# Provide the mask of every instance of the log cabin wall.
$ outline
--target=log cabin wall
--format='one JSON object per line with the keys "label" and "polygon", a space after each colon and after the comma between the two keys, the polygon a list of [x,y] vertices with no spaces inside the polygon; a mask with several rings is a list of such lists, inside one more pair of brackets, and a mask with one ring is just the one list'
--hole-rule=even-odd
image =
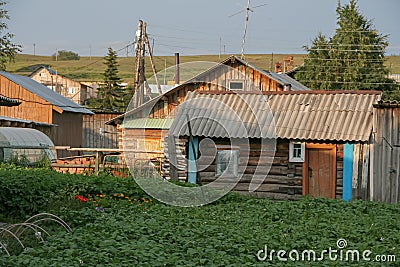
{"label": "log cabin wall", "polygon": [[[289,162],[289,140],[278,139],[276,143],[276,151],[270,168],[263,169],[263,164],[268,163],[268,159],[260,159],[261,149],[261,140],[252,138],[254,139],[250,139],[250,152],[246,151],[246,141],[243,139],[243,146],[240,146],[239,159],[239,173],[242,172],[243,174],[238,184],[232,190],[241,193],[281,200],[294,200],[299,199],[302,195],[302,185],[304,163],[299,163]],[[359,147],[362,151],[355,149],[354,153],[355,159],[354,166],[358,166],[353,172],[353,198],[362,199],[367,199],[368,190],[366,180],[367,179],[366,172],[368,166],[367,150],[368,144],[354,144]],[[208,184],[216,181],[216,157],[215,152],[211,149],[203,149],[198,164],[200,178],[203,184]],[[336,143],[336,182],[335,195],[336,199],[342,199],[343,187],[343,143]],[[249,192],[249,185],[253,178],[257,165],[260,165],[258,174],[264,175],[264,181],[256,191],[252,193]],[[177,162],[177,166],[179,170],[179,180],[183,181],[187,181],[187,160],[178,157]],[[187,147],[188,137],[176,138],[175,151],[179,154],[183,155],[187,154]],[[164,145],[166,158],[164,163],[163,176],[169,179],[170,173],[169,157],[171,156],[168,146],[167,140]],[[228,146],[232,143],[227,139],[213,139],[216,146]]]}

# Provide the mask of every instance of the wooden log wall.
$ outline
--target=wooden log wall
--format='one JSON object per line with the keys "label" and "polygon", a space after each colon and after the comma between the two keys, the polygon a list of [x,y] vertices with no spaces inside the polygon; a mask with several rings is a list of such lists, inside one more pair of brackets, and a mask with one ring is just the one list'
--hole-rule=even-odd
{"label": "wooden log wall", "polygon": [[[271,153],[270,146],[267,145],[267,150],[261,150],[266,147],[261,145],[260,139],[250,139],[250,151],[247,151],[247,142],[238,140],[233,143],[239,143],[240,150],[239,155],[239,173],[243,174],[240,180],[232,190],[244,194],[249,194],[261,197],[266,197],[272,199],[299,199],[302,194],[302,163],[289,163],[289,141],[278,140],[276,146],[276,154]],[[223,186],[224,180],[216,182],[216,163],[215,150],[211,149],[204,149],[198,162],[198,167],[201,171],[199,173],[201,181],[206,185],[214,181],[213,186]],[[255,175],[259,178],[263,179],[262,183],[256,191],[252,193],[249,192],[249,186]],[[214,139],[217,146],[228,146],[230,142],[225,139]]]}
{"label": "wooden log wall", "polygon": [[[177,138],[166,136],[164,140],[164,157],[162,165],[162,176],[167,179],[178,180],[183,182],[187,182],[187,154],[186,147],[188,140],[186,137]],[[169,138],[173,138],[173,140],[169,140]],[[173,147],[173,149],[170,148]],[[170,163],[173,162],[173,164]]]}

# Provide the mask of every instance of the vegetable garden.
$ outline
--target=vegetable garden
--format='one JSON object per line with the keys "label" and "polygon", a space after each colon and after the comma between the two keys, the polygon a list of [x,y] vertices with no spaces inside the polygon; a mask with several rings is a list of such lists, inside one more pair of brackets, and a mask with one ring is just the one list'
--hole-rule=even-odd
{"label": "vegetable garden", "polygon": [[[50,234],[43,241],[35,237],[35,233],[27,231],[22,239],[25,249],[13,249],[12,239],[0,237],[0,242],[6,243],[10,257],[0,247],[0,266],[398,266],[400,259],[400,204],[389,204],[364,201],[352,201],[348,203],[338,200],[304,198],[299,201],[274,201],[243,196],[231,193],[214,203],[202,207],[186,208],[168,206],[153,199],[139,188],[132,177],[118,178],[104,174],[90,176],[62,174],[46,169],[30,169],[8,165],[0,165],[0,222],[8,225],[24,221],[35,214],[46,212],[59,217],[71,227],[71,233],[53,222],[44,222],[43,228],[49,229]],[[315,250],[319,258],[321,251],[329,248],[338,249],[338,239],[346,240],[346,246],[341,250],[371,251],[370,261],[357,261],[341,259],[338,251],[336,261],[330,260],[327,255],[320,261],[304,260],[292,261],[288,256],[289,251]],[[373,261],[376,255],[392,255],[390,263],[387,257],[385,263]],[[287,262],[280,260],[277,255],[278,250],[286,251]],[[275,250],[272,260],[264,258],[266,246],[269,252]]]}

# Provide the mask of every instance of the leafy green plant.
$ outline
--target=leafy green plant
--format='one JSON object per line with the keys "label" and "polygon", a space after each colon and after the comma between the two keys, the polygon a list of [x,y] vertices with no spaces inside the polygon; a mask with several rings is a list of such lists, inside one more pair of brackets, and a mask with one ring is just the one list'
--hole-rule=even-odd
{"label": "leafy green plant", "polygon": [[[273,201],[230,193],[216,202],[202,207],[186,208],[169,206],[150,199],[136,184],[133,178],[117,178],[103,174],[96,176],[65,175],[41,169],[32,171],[21,167],[0,165],[0,207],[4,209],[5,193],[10,196],[4,187],[10,187],[16,192],[7,212],[21,204],[26,208],[21,192],[30,194],[21,183],[29,183],[23,177],[28,176],[35,182],[26,186],[28,188],[39,188],[43,191],[53,191],[52,200],[57,199],[63,202],[53,206],[48,204],[43,206],[63,218],[74,230],[70,234],[60,231],[48,239],[45,246],[31,247],[18,256],[8,257],[0,254],[0,266],[200,266],[376,266],[382,266],[383,264],[368,262],[332,261],[327,260],[316,262],[281,262],[276,257],[271,261],[258,261],[256,254],[266,246],[270,249],[289,251],[293,249],[298,250],[313,249],[321,251],[330,247],[336,249],[338,239],[343,238],[347,240],[349,249],[371,250],[373,255],[395,255],[399,261],[400,227],[400,204],[390,204],[356,200],[348,202],[326,199],[305,197],[299,201]],[[46,198],[32,199],[37,203],[46,203]],[[55,180],[54,185],[48,181]],[[4,214],[4,210],[0,210],[0,214]],[[34,189],[35,195],[38,189]]]}

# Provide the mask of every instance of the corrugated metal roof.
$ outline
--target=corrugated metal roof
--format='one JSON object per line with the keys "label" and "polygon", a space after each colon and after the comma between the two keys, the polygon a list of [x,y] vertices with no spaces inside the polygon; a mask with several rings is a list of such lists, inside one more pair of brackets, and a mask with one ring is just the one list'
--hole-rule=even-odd
{"label": "corrugated metal roof", "polygon": [[188,116],[191,122],[192,134],[196,136],[243,138],[277,138],[310,140],[368,141],[372,130],[372,118],[373,104],[377,102],[381,96],[380,92],[369,91],[364,93],[347,91],[333,92],[308,91],[299,93],[293,92],[264,94],[237,94],[233,93],[215,94],[189,92],[185,101],[181,106],[175,120],[170,129],[170,133],[176,136],[189,135],[187,123]]}
{"label": "corrugated metal roof", "polygon": [[58,107],[64,111],[87,114],[94,114],[94,113],[69,99],[53,91],[49,88],[35,81],[28,77],[9,73],[5,72],[0,72],[0,74],[8,79],[21,86],[27,90],[43,99],[52,104]]}
{"label": "corrugated metal roof", "polygon": [[157,118],[139,118],[141,119],[124,120],[123,124],[121,126],[122,128],[133,129],[169,129],[173,123],[174,119],[168,118],[163,119]]}
{"label": "corrugated metal roof", "polygon": [[5,97],[0,95],[0,106],[17,106],[21,104],[22,103],[16,100]]}
{"label": "corrugated metal roof", "polygon": [[23,123],[32,124],[40,126],[45,126],[47,127],[56,126],[56,124],[49,124],[40,122],[30,121],[32,120],[27,120],[16,118],[9,117],[5,116],[0,116],[0,121],[5,121],[16,122]]}

